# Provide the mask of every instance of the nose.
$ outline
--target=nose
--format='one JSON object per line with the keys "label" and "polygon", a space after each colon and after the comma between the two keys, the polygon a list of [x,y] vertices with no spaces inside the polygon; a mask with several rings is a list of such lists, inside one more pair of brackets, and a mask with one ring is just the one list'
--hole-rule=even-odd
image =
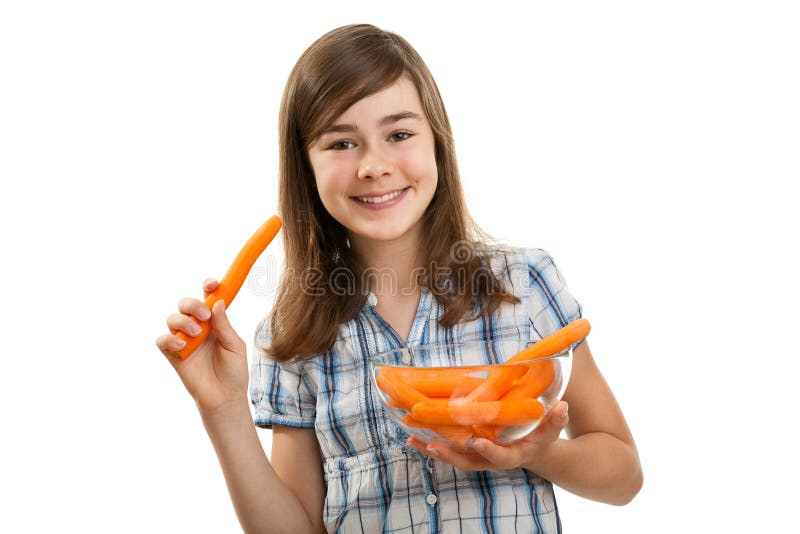
{"label": "nose", "polygon": [[359,162],[358,173],[358,178],[364,180],[381,178],[379,177],[390,174],[393,170],[394,164],[391,156],[379,147],[374,146],[366,149],[362,157]]}

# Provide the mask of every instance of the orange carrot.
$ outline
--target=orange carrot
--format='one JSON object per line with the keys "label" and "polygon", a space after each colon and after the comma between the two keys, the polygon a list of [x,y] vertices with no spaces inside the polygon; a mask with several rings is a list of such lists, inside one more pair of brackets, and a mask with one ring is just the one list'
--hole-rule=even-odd
{"label": "orange carrot", "polygon": [[489,425],[472,425],[472,431],[475,437],[480,437],[491,441],[495,441],[502,431],[504,427],[503,426]]}
{"label": "orange carrot", "polygon": [[462,452],[468,448],[470,443],[475,437],[469,427],[450,425],[437,425],[429,426],[414,419],[412,415],[408,414],[402,419],[405,424],[411,427],[429,429],[437,433],[437,434],[453,444]]}
{"label": "orange carrot", "polygon": [[539,419],[544,413],[544,406],[537,399],[523,398],[519,399],[479,402],[471,402],[464,400],[432,399],[414,405],[412,411],[413,418],[428,425],[512,425],[528,423]]}
{"label": "orange carrot", "polygon": [[549,388],[555,378],[555,366],[553,360],[544,360],[527,364],[528,370],[526,374],[521,378],[517,382],[502,398],[505,400],[512,399],[518,399],[527,397],[532,398],[537,398]]}
{"label": "orange carrot", "polygon": [[[553,356],[589,335],[590,326],[587,319],[578,319],[530,346],[507,360],[504,365],[529,360]],[[466,397],[470,400],[481,401],[490,401],[498,399],[511,388],[516,377],[510,372],[504,373],[498,370],[492,373],[485,383],[476,388]]]}
{"label": "orange carrot", "polygon": [[484,379],[473,376],[484,370],[480,368],[412,368],[396,369],[397,378],[429,397],[441,397],[462,396],[466,395],[482,383]]}
{"label": "orange carrot", "polygon": [[[281,227],[281,219],[277,216],[272,216],[251,236],[237,255],[226,273],[219,283],[217,289],[208,295],[204,303],[209,311],[218,300],[223,300],[227,309],[238,293],[255,261],[273,239]],[[187,343],[177,354],[182,359],[187,358],[206,338],[210,331],[210,319],[205,321],[197,321],[201,329],[201,333],[194,337],[188,336],[179,331],[176,336]]]}
{"label": "orange carrot", "polygon": [[466,396],[467,400],[472,402],[493,401],[499,399],[511,388],[515,381],[525,374],[526,368],[520,365],[494,365],[489,368],[489,373],[486,379]]}
{"label": "orange carrot", "polygon": [[583,339],[589,334],[591,327],[587,319],[583,318],[572,322],[555,332],[538,341],[524,350],[510,358],[506,363],[511,363],[553,356],[564,350]]}
{"label": "orange carrot", "polygon": [[377,386],[390,398],[390,404],[410,411],[415,404],[429,401],[429,398],[398,378],[396,369],[389,367],[383,367],[379,369],[376,379]]}
{"label": "orange carrot", "polygon": [[[502,398],[502,400],[509,400],[525,398],[537,398],[549,388],[555,377],[555,366],[552,360],[543,360],[541,361],[525,364],[528,369],[527,373],[515,383],[515,384]],[[502,429],[501,427],[484,425],[474,425],[472,428],[476,436],[482,437],[495,441],[497,437]]]}

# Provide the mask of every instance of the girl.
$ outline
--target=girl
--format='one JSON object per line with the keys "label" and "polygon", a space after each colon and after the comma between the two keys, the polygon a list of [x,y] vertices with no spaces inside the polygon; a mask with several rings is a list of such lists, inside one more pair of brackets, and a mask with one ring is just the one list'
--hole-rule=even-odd
{"label": "girl", "polygon": [[[287,265],[274,308],[257,329],[249,389],[257,426],[272,429],[272,455],[267,460],[256,433],[247,401],[248,375],[245,344],[228,323],[221,300],[209,312],[200,300],[185,297],[167,321],[170,332],[156,341],[194,398],[219,459],[240,522],[246,532],[560,532],[560,523],[552,483],[586,498],[625,505],[638,491],[643,481],[636,448],[617,403],[594,362],[586,340],[575,348],[571,380],[562,401],[531,435],[507,447],[477,438],[471,450],[462,453],[442,443],[425,443],[409,438],[387,418],[370,383],[368,357],[379,351],[410,345],[505,339],[539,339],[580,317],[580,307],[568,291],[550,257],[542,250],[505,248],[490,243],[468,216],[462,194],[449,121],[434,80],[417,52],[401,37],[368,25],[352,25],[333,30],[316,41],[299,59],[287,82],[280,113],[280,208]],[[186,361],[174,357],[181,346],[175,332],[197,333],[195,321],[211,317],[212,334]],[[216,280],[203,283],[206,295],[217,287]]]}

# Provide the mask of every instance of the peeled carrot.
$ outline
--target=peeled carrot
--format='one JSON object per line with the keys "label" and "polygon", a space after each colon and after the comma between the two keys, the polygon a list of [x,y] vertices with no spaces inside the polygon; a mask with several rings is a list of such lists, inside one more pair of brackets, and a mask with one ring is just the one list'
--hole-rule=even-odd
{"label": "peeled carrot", "polygon": [[472,425],[471,429],[474,436],[490,440],[491,441],[495,441],[504,428],[503,426],[489,425]]}
{"label": "peeled carrot", "polygon": [[557,331],[536,342],[519,353],[508,359],[506,363],[511,363],[553,356],[564,350],[583,339],[589,334],[591,327],[587,319],[583,318],[574,321],[568,324]]}
{"label": "peeled carrot", "polygon": [[[590,330],[589,322],[585,319],[578,319],[530,346],[507,360],[504,365],[512,363],[552,356],[564,350],[587,336]],[[490,401],[498,399],[513,386],[513,382],[516,378],[511,372],[504,373],[500,371],[501,365],[496,372],[492,373],[483,384],[477,387],[466,397],[470,400],[481,401]]]}
{"label": "peeled carrot", "polygon": [[464,400],[433,399],[415,404],[412,409],[412,414],[415,419],[427,425],[514,425],[528,423],[539,419],[544,413],[544,406],[537,399],[524,398],[517,399],[481,402],[471,402]]}
{"label": "peeled carrot", "polygon": [[466,400],[473,402],[491,401],[499,399],[511,388],[515,381],[525,374],[526,368],[520,365],[495,365],[490,368],[488,376],[479,386],[474,389],[466,396]]}
{"label": "peeled carrot", "polygon": [[[224,300],[226,309],[234,299],[258,257],[271,242],[283,224],[278,216],[272,216],[255,232],[245,244],[237,255],[226,273],[219,283],[217,289],[208,295],[204,303],[209,311],[218,300]],[[176,336],[187,343],[177,354],[182,359],[187,358],[206,338],[210,331],[210,319],[205,321],[197,321],[201,329],[201,333],[194,337],[188,336],[179,331]]]}
{"label": "peeled carrot", "polygon": [[402,419],[405,424],[412,427],[421,428],[425,428],[433,431],[453,444],[460,450],[463,451],[467,449],[471,441],[475,437],[469,427],[450,425],[428,425],[415,420],[412,415],[408,414]]}
{"label": "peeled carrot", "polygon": [[527,364],[528,370],[526,374],[521,378],[517,382],[502,398],[503,400],[526,398],[537,398],[549,388],[555,378],[555,366],[553,360],[544,360]]}
{"label": "peeled carrot", "polygon": [[392,405],[403,408],[410,411],[415,404],[431,400],[428,397],[407,384],[397,377],[397,370],[390,367],[383,367],[379,369],[376,378],[376,382],[378,386],[389,398]]}
{"label": "peeled carrot", "polygon": [[[524,376],[518,380],[508,392],[503,395],[502,400],[510,400],[526,398],[537,398],[549,388],[555,377],[555,366],[552,360],[543,360],[541,361],[525,364],[528,370]],[[496,426],[478,425],[473,425],[473,431],[476,436],[484,437],[493,441],[495,440],[501,429]]]}
{"label": "peeled carrot", "polygon": [[482,368],[458,367],[456,368],[398,368],[394,369],[396,376],[407,384],[429,397],[440,397],[465,396],[482,383],[483,379],[473,375],[486,372]]}

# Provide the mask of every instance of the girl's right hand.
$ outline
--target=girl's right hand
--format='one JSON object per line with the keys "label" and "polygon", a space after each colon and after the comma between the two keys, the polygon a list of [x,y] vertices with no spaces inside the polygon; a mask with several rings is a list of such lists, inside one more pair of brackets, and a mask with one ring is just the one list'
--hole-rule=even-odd
{"label": "girl's right hand", "polygon": [[[247,389],[249,374],[245,343],[232,327],[225,313],[225,306],[223,300],[217,301],[210,312],[202,300],[187,297],[180,300],[178,307],[179,313],[169,315],[166,322],[171,333],[159,336],[156,341],[157,346],[176,370],[184,385],[196,402],[201,414],[211,414],[243,402],[247,404]],[[207,338],[185,359],[181,359],[176,353],[183,347],[183,341],[174,334],[180,331],[192,338],[200,331],[193,318],[203,321],[210,317],[211,330]],[[215,290],[219,284],[215,279],[207,279],[203,285],[204,297]]]}

